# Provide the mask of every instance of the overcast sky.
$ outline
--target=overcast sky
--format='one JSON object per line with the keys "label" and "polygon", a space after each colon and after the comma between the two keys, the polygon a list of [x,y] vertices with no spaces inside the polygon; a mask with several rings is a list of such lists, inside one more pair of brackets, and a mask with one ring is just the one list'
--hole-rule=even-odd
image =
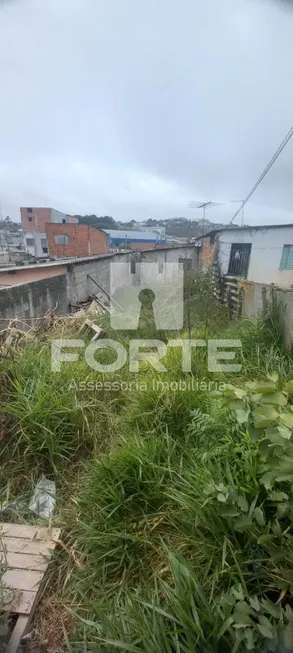
{"label": "overcast sky", "polygon": [[[121,220],[179,216],[201,218],[201,212],[186,208],[191,200],[212,200],[222,202],[244,198],[293,123],[293,1],[271,0],[0,0],[0,67],[1,90],[0,113],[0,192],[3,214],[19,220],[19,206],[50,206],[69,213],[107,214]],[[245,210],[245,223],[293,222],[293,138]],[[238,205],[228,204],[208,211],[209,220],[229,222]]]}

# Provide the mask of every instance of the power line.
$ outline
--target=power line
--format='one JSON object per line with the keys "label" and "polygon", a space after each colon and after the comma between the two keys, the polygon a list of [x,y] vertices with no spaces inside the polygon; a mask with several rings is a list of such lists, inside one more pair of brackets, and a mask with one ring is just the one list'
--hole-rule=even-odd
{"label": "power line", "polygon": [[271,159],[262,173],[255,184],[252,189],[247,196],[243,201],[242,204],[236,212],[230,221],[223,230],[228,228],[239,214],[241,210],[243,210],[245,205],[251,197],[258,187],[271,168],[275,162],[290,140],[293,134],[293,126],[291,128],[282,142]]}

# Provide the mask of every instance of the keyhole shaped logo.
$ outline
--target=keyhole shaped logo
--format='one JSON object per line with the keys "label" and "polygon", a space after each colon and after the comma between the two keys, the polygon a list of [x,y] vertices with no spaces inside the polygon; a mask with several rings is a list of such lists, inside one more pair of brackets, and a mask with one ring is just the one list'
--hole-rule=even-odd
{"label": "keyhole shaped logo", "polygon": [[137,330],[141,316],[146,311],[153,314],[156,330],[176,330],[183,327],[183,286],[184,278],[183,271],[178,263],[165,263],[151,262],[119,263],[115,261],[111,263],[110,293],[119,305],[119,310],[116,303],[112,302],[110,319],[111,327],[116,330]]}

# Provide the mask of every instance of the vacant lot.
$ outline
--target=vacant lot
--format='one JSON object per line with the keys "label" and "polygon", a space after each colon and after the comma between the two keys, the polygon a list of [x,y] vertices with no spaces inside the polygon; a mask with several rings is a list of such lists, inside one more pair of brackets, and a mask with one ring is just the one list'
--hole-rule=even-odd
{"label": "vacant lot", "polygon": [[[140,362],[138,374],[131,373],[127,364],[118,372],[104,373],[91,370],[81,356],[77,362],[62,363],[60,372],[51,372],[51,339],[77,336],[78,327],[72,320],[19,345],[12,358],[4,358],[0,392],[2,401],[0,495],[2,501],[21,497],[22,502],[5,513],[5,521],[33,521],[26,502],[41,472],[57,482],[57,505],[52,523],[62,527],[62,541],[36,619],[38,651],[169,653],[268,651],[284,651],[293,649],[293,536],[293,452],[292,359],[283,351],[273,309],[254,325],[247,321],[229,322],[223,310],[213,305],[211,284],[208,276],[193,280],[185,303],[186,327],[180,334],[160,334],[166,343],[169,337],[201,339],[241,339],[242,349],[238,349],[235,361],[243,367],[238,373],[209,372],[206,347],[192,350],[192,372],[182,372],[182,348],[170,347],[163,361],[168,373],[156,371],[149,362]],[[158,338],[146,313],[136,337]],[[128,345],[130,333],[113,333],[104,319],[106,335]],[[110,363],[112,354],[103,352],[103,361]]]}

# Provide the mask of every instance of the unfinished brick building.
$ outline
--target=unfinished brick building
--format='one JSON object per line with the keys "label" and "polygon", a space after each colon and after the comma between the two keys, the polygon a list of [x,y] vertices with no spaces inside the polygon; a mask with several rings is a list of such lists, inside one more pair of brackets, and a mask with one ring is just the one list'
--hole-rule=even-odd
{"label": "unfinished brick building", "polygon": [[59,258],[70,257],[82,257],[106,254],[108,250],[107,243],[107,235],[102,231],[88,225],[72,224],[60,224],[46,223],[46,234],[50,256],[61,257]]}

